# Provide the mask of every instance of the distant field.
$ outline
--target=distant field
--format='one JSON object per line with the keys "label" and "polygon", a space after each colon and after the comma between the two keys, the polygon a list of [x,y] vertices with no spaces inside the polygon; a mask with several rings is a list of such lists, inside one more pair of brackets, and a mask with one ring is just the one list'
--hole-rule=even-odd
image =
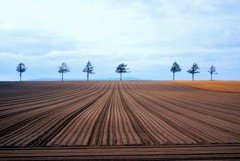
{"label": "distant field", "polygon": [[[172,160],[193,160],[204,159],[208,160],[227,159],[240,159],[240,94],[234,93],[214,92],[196,89],[166,81],[91,81],[89,82],[81,81],[71,82],[8,82],[0,83],[0,160],[69,160],[90,159],[115,160],[119,159],[136,160],[157,160],[161,159]],[[178,83],[189,84],[188,81]]]}
{"label": "distant field", "polygon": [[172,82],[184,85],[190,86],[192,87],[201,89],[206,90],[222,92],[223,92],[240,93],[240,81],[170,81]]}

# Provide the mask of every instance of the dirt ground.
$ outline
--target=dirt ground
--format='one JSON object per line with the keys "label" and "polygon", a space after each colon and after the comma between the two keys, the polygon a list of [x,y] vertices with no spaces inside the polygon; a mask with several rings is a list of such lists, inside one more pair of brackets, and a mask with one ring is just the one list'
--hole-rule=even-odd
{"label": "dirt ground", "polygon": [[70,82],[6,82],[0,83],[0,160],[114,160],[218,160],[236,160],[240,159],[240,93],[215,92],[196,89],[170,81],[92,81],[88,82],[80,81]]}
{"label": "dirt ground", "polygon": [[240,81],[169,81],[171,82],[180,84],[189,86],[200,89],[212,91],[222,92],[239,93],[240,93]]}

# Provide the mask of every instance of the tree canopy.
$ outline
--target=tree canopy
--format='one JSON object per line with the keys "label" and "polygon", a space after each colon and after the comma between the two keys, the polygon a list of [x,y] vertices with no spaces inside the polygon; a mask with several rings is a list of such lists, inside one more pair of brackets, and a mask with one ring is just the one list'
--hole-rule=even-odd
{"label": "tree canopy", "polygon": [[19,64],[16,69],[16,71],[20,73],[20,80],[21,82],[22,73],[26,71],[27,68],[26,67],[24,63],[19,63]]}
{"label": "tree canopy", "polygon": [[175,74],[176,72],[180,72],[181,70],[181,69],[178,63],[176,62],[174,62],[172,68],[171,67],[171,71],[173,74],[173,80],[175,80]]}
{"label": "tree canopy", "polygon": [[192,74],[192,80],[194,80],[194,74],[199,73],[200,73],[199,69],[200,69],[197,63],[193,63],[192,67],[187,71],[188,73]]}
{"label": "tree canopy", "polygon": [[89,74],[96,74],[93,72],[94,68],[91,63],[92,62],[88,61],[86,66],[83,70],[83,72],[86,72],[87,74],[87,80],[89,80]]}
{"label": "tree canopy", "polygon": [[122,63],[120,64],[119,64],[115,71],[116,73],[120,73],[120,80],[122,80],[122,73],[128,73],[131,71],[127,71],[130,69],[125,67],[127,67],[127,64]]}
{"label": "tree canopy", "polygon": [[63,74],[67,72],[71,72],[70,71],[66,63],[62,63],[61,66],[57,67],[59,68],[58,72],[61,73],[62,73],[62,82],[63,80]]}
{"label": "tree canopy", "polygon": [[212,80],[212,76],[213,74],[217,74],[216,69],[214,66],[211,66],[208,72],[209,72],[211,76],[211,80]]}

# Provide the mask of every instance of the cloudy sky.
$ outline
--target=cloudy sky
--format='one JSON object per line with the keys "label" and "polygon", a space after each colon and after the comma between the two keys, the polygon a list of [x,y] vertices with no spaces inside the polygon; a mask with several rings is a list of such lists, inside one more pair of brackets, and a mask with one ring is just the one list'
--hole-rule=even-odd
{"label": "cloudy sky", "polygon": [[16,66],[21,62],[25,63],[28,69],[23,75],[23,80],[34,80],[46,78],[59,79],[58,66],[63,62],[67,63],[71,72],[65,74],[65,79],[86,79],[86,73],[81,72],[89,59],[91,61],[97,74],[91,75],[90,79],[99,79],[118,78],[119,74],[114,73],[117,65],[125,62],[132,71],[122,77],[130,77],[145,80],[168,80],[173,78],[170,69],[175,60],[182,67],[182,72],[176,74],[176,79],[190,80],[191,76],[187,71],[195,61],[200,66],[200,73],[195,76],[196,80],[204,80],[210,78],[208,70],[212,64],[216,67],[218,74],[213,77],[218,80],[223,79],[240,80],[240,0],[0,0],[0,80],[18,80],[19,76],[16,70]]}

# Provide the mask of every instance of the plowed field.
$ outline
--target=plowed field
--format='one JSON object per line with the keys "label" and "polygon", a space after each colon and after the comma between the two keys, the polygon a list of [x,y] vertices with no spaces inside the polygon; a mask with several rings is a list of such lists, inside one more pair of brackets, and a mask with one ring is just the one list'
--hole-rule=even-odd
{"label": "plowed field", "polygon": [[240,93],[240,81],[208,81],[185,81],[179,80],[177,81],[171,81],[172,83],[176,83],[189,86],[200,89],[212,91],[222,92],[239,93]]}
{"label": "plowed field", "polygon": [[0,160],[66,160],[89,159],[126,159],[130,160],[139,159],[147,160],[172,159],[240,159],[240,94],[236,93],[228,93],[204,91],[187,87],[169,82],[139,81],[92,81],[90,82],[10,82],[0,83]]}

